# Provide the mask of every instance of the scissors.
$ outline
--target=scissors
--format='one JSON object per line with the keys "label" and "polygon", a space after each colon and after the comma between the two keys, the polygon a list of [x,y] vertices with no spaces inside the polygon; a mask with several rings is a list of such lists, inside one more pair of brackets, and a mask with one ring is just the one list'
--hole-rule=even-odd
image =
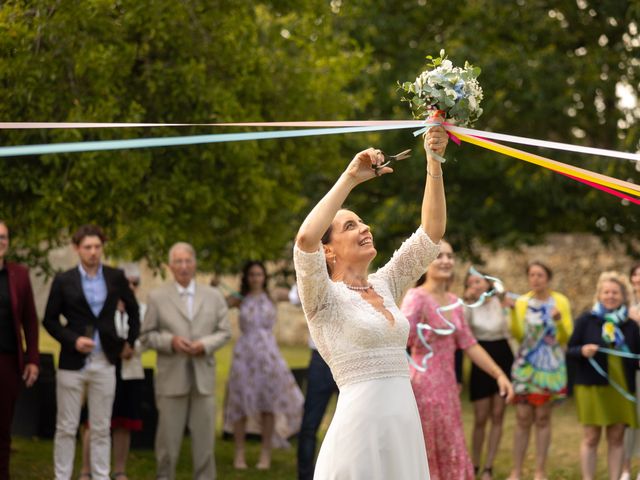
{"label": "scissors", "polygon": [[385,167],[389,166],[393,161],[398,161],[403,160],[411,156],[411,150],[409,149],[399,153],[395,155],[389,155],[381,151],[385,160],[384,163],[371,167],[375,170],[375,175],[378,176],[380,175],[380,170]]}

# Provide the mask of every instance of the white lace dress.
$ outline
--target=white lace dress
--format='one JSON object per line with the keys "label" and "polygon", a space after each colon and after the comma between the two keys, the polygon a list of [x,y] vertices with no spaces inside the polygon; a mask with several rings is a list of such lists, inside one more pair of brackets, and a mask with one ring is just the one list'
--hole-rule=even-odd
{"label": "white lace dress", "polygon": [[439,249],[420,227],[400,248],[386,265],[368,277],[375,290],[384,299],[384,306],[394,318],[393,324],[358,293],[349,289],[341,282],[334,282],[329,279],[322,247],[316,253],[306,253],[294,246],[294,260],[300,297],[312,338],[322,356],[329,365],[340,391],[336,411],[321,447],[313,480],[427,480],[429,476],[426,452],[420,419],[409,377],[408,361],[405,354],[410,324],[397,306],[405,290],[413,284],[437,255]]}

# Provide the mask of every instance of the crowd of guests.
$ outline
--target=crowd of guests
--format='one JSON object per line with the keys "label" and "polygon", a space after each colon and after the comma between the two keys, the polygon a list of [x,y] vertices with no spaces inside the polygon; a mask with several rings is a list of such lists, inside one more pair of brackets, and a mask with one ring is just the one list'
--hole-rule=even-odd
{"label": "crowd of guests", "polygon": [[[54,277],[42,323],[61,346],[56,377],[57,412],[53,462],[55,479],[72,478],[78,431],[82,424],[82,467],[79,478],[127,480],[126,467],[132,432],[142,430],[140,403],[144,374],[140,357],[145,348],[158,352],[154,386],[158,419],[155,449],[158,479],[174,479],[185,427],[191,434],[193,477],[200,480],[216,478],[215,452],[215,352],[232,338],[228,310],[237,307],[241,334],[234,347],[223,412],[224,430],[234,435],[234,468],[248,469],[245,447],[246,433],[260,434],[262,441],[256,469],[270,469],[272,448],[285,447],[292,436],[298,434],[298,479],[313,479],[319,427],[332,395],[340,391],[333,375],[312,341],[305,397],[279,351],[273,331],[277,318],[276,301],[284,300],[268,290],[266,267],[259,261],[248,262],[242,272],[240,292],[225,298],[219,289],[196,282],[196,252],[190,244],[178,242],[168,252],[168,266],[174,279],[149,293],[146,306],[135,299],[141,273],[134,264],[112,269],[103,263],[104,234],[99,227],[86,225],[77,230],[71,239],[79,265]],[[546,479],[546,462],[550,446],[553,407],[573,391],[583,434],[579,450],[582,479],[595,479],[598,442],[605,431],[609,479],[631,479],[631,458],[640,454],[640,432],[636,392],[640,347],[640,264],[633,267],[628,278],[616,272],[604,272],[596,282],[593,308],[573,320],[568,298],[552,289],[553,271],[541,261],[530,262],[526,271],[530,292],[515,298],[501,291],[472,309],[462,305],[442,313],[438,308],[457,302],[453,292],[455,256],[450,244],[442,239],[439,252],[419,282],[404,295],[400,308],[410,325],[407,349],[411,357],[410,380],[418,409],[431,479],[491,479],[508,402],[516,405],[511,480],[522,479],[524,458],[534,429],[536,480]],[[10,426],[21,384],[31,387],[38,379],[38,323],[27,268],[5,260],[9,245],[9,228],[0,220],[0,374],[5,392],[0,397],[0,479],[9,478]],[[455,372],[455,350],[462,350],[472,362],[469,389],[474,418],[470,450],[465,445],[460,395]],[[473,304],[494,288],[492,281],[475,270],[464,278],[464,301]],[[301,304],[295,288],[288,295],[292,303]]]}

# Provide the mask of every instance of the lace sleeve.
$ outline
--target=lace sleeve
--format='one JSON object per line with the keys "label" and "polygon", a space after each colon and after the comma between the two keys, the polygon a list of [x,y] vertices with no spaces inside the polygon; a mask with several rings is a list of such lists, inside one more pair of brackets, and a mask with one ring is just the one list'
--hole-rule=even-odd
{"label": "lace sleeve", "polygon": [[329,288],[330,279],[328,273],[324,254],[321,246],[316,252],[310,253],[302,251],[295,244],[293,257],[296,274],[298,293],[302,307],[308,322],[312,322],[316,317],[319,312],[327,308],[328,304]]}
{"label": "lace sleeve", "polygon": [[403,294],[426,270],[429,264],[437,257],[439,250],[439,245],[434,244],[422,227],[419,227],[417,231],[409,237],[393,255],[389,262],[377,271],[374,275],[376,278],[385,281],[388,285],[396,303],[399,302]]}

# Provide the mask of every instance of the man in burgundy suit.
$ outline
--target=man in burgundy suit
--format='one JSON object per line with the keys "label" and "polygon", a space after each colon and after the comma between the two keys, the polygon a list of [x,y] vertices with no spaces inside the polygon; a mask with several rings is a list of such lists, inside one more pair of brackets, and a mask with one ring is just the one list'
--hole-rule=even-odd
{"label": "man in burgundy suit", "polygon": [[[12,418],[22,379],[27,387],[31,387],[37,379],[39,371],[38,332],[39,328],[31,285],[27,268],[21,265],[5,261],[5,256],[9,248],[9,231],[6,224],[0,219],[0,383],[2,390],[0,394],[0,480],[9,479],[9,464]],[[26,354],[23,350],[23,330],[26,343]]]}

